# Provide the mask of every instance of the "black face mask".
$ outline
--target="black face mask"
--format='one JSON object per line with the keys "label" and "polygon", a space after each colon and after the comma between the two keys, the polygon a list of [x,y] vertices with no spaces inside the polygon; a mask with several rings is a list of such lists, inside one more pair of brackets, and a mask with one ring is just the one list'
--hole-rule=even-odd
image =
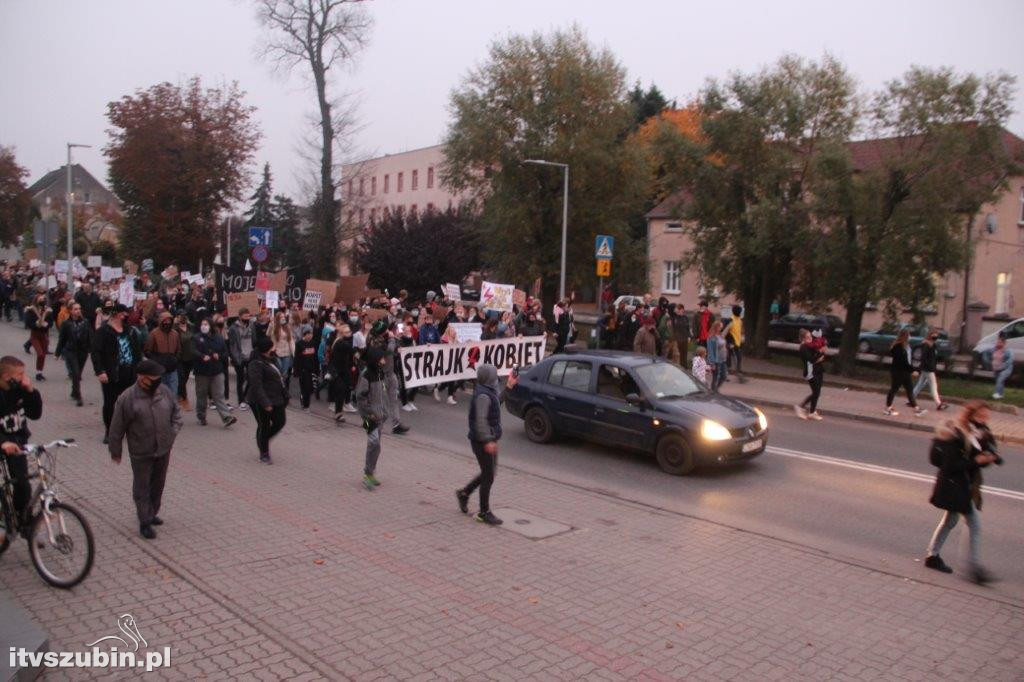
{"label": "black face mask", "polygon": [[172,322],[162,322],[161,321],[160,326],[162,330],[167,331],[171,330],[172,326]]}
{"label": "black face mask", "polygon": [[156,380],[152,380],[147,384],[139,383],[143,390],[150,394],[155,394],[161,383],[159,379],[154,379]]}

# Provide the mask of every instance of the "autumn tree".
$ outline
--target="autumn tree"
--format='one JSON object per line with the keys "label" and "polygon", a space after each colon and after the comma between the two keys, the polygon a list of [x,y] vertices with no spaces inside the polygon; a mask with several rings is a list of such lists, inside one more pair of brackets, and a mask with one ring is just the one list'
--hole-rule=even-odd
{"label": "autumn tree", "polygon": [[987,76],[959,75],[948,69],[911,68],[901,79],[893,80],[873,96],[864,123],[874,139],[836,148],[821,158],[815,215],[822,228],[808,249],[826,298],[843,302],[846,312],[838,363],[844,374],[853,372],[864,311],[869,302],[885,301],[896,311],[934,300],[934,281],[948,272],[961,270],[970,262],[970,229],[981,207],[1006,189],[1006,180],[1024,159],[1018,140],[1006,134],[1002,127],[1011,112],[1014,79],[1006,75]]}
{"label": "autumn tree", "polygon": [[358,240],[354,253],[354,263],[359,271],[370,274],[370,285],[393,293],[406,288],[414,298],[422,299],[428,290],[438,291],[442,283],[459,282],[480,266],[480,240],[474,216],[468,209],[450,208],[443,212],[431,210],[424,213],[388,212],[383,220],[366,228],[364,236]]}
{"label": "autumn tree", "polygon": [[32,202],[23,179],[28,175],[28,171],[17,163],[13,147],[0,146],[0,244],[6,245],[16,243],[27,228]]}
{"label": "autumn tree", "polygon": [[121,248],[125,256],[134,260],[153,257],[158,264],[191,264],[201,259],[211,260],[217,241],[217,215],[241,198],[260,133],[252,119],[254,108],[243,103],[244,94],[235,83],[221,88],[203,88],[197,77],[180,86],[163,83],[108,104],[110,142],[103,150],[108,159],[111,188],[121,201],[124,214]]}
{"label": "autumn tree", "polygon": [[319,132],[319,187],[313,205],[316,211],[309,237],[312,248],[309,253],[311,272],[320,277],[334,277],[337,273],[340,236],[339,205],[336,199],[335,147],[351,123],[351,111],[340,105],[339,99],[328,92],[332,74],[350,64],[355,54],[365,45],[371,24],[371,20],[359,0],[257,0],[259,18],[270,34],[263,54],[280,68],[290,71],[301,65],[307,68],[315,86]]}
{"label": "autumn tree", "polygon": [[555,301],[560,269],[563,198],[563,175],[561,169],[523,164],[529,158],[569,164],[569,210],[567,281],[596,284],[593,268],[594,235],[607,234],[617,237],[615,267],[620,282],[642,282],[645,256],[642,243],[629,235],[627,220],[643,202],[645,189],[640,151],[625,142],[634,122],[634,110],[627,98],[624,70],[609,51],[592,46],[578,28],[544,35],[515,36],[492,43],[486,61],[472,71],[451,96],[452,120],[444,140],[446,161],[442,169],[442,181],[455,191],[464,191],[480,204],[485,265],[504,281],[529,282],[542,276],[545,301]]}

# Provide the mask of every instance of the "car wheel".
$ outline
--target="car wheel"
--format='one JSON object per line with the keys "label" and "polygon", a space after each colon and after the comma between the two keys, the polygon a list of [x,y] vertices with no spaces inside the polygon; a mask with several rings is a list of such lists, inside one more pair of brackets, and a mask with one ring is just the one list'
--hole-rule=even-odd
{"label": "car wheel", "polygon": [[693,453],[687,441],[679,435],[669,434],[659,440],[656,447],[656,458],[661,469],[667,473],[675,475],[686,475],[692,472],[695,466]]}
{"label": "car wheel", "polygon": [[867,354],[871,353],[871,347],[868,341],[862,339],[858,346],[858,352],[863,354]]}
{"label": "car wheel", "polygon": [[552,440],[554,434],[554,430],[550,418],[547,413],[543,408],[534,406],[530,408],[526,413],[524,419],[524,423],[527,435],[530,440],[537,443],[546,443]]}

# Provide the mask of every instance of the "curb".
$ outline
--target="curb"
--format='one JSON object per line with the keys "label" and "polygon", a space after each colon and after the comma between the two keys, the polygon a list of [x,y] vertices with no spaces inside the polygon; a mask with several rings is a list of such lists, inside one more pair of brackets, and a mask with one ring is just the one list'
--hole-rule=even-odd
{"label": "curb", "polygon": [[[854,414],[832,410],[818,410],[825,416],[861,422],[894,427],[929,433],[934,432],[935,427],[921,423],[893,421],[884,417],[868,415]],[[734,396],[728,396],[744,402],[792,410],[793,404],[780,401],[767,399],[753,399]],[[995,432],[996,438],[1003,442],[1024,445],[1024,437],[1012,436]]]}
{"label": "curb", "polygon": [[[800,384],[807,383],[799,378],[782,375],[778,375],[754,371],[756,372],[743,372],[746,377]],[[829,381],[826,386],[830,387],[884,395],[888,392],[878,388],[872,388],[849,383]],[[1014,416],[1019,416],[1021,411],[1018,407],[988,399],[987,402],[991,411],[1007,414]],[[963,398],[955,397],[943,397],[944,402],[952,404],[962,405],[970,399]]]}

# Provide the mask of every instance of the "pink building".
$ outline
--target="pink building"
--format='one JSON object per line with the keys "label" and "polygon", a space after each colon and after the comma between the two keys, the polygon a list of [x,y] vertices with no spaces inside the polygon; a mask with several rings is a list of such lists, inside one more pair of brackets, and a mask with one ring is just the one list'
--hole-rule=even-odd
{"label": "pink building", "polygon": [[353,274],[348,256],[362,231],[371,224],[380,220],[389,212],[413,213],[434,210],[443,211],[459,205],[461,197],[440,185],[440,168],[444,160],[443,145],[429,147],[368,159],[343,166],[341,181],[342,219],[342,257],[338,267],[341,275]]}
{"label": "pink building", "polygon": [[[1008,188],[995,202],[986,205],[974,216],[971,233],[974,255],[968,282],[967,302],[979,318],[983,318],[992,324],[968,325],[967,341],[970,346],[979,339],[972,337],[989,328],[999,319],[1008,320],[1024,317],[1024,177],[1019,176],[1008,179]],[[648,234],[648,290],[657,297],[664,296],[673,302],[681,302],[689,309],[695,309],[701,299],[709,299],[716,308],[742,302],[706,286],[699,271],[683,267],[684,256],[692,249],[692,242],[684,230],[682,216],[686,199],[684,193],[677,193],[667,198],[647,214]],[[951,273],[936,280],[937,298],[930,307],[926,319],[930,325],[946,329],[951,336],[958,339],[964,318],[965,277],[963,273]],[[855,165],[870,164],[872,157],[884,153],[885,141],[868,140],[850,143]],[[883,322],[882,313],[878,309],[866,311],[862,326],[864,330],[876,330]],[[1019,154],[1024,147],[1024,141],[1004,130],[1004,140],[1010,150]],[[827,311],[844,318],[845,309],[835,302]],[[903,314],[909,320],[909,310]]]}

